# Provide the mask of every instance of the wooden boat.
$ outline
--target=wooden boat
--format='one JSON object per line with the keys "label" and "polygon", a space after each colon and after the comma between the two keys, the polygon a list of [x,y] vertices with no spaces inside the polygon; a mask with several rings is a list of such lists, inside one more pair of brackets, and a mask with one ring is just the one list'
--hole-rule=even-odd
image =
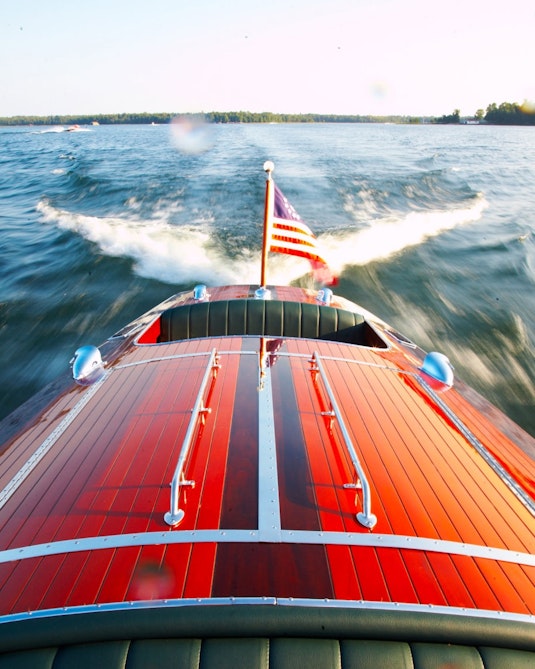
{"label": "wooden boat", "polygon": [[[73,358],[73,377],[56,383],[1,424],[0,473],[0,668],[137,667],[535,667],[535,441],[458,379],[443,355],[426,353],[386,323],[331,291],[268,285],[262,280],[258,286],[203,287],[177,294],[120,330],[100,347],[81,347]],[[272,213],[271,167],[267,166],[266,230]]]}

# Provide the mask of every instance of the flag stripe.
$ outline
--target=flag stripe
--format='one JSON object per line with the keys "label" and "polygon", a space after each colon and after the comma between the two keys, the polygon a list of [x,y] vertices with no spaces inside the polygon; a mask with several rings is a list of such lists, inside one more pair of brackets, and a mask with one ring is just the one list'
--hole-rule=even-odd
{"label": "flag stripe", "polygon": [[301,233],[312,237],[316,237],[314,235],[308,226],[302,222],[293,220],[281,219],[277,217],[273,217],[273,226],[280,229],[293,230],[301,232]]}
{"label": "flag stripe", "polygon": [[275,226],[272,230],[272,235],[275,236],[275,235],[281,238],[291,238],[301,240],[310,244],[317,245],[315,238],[296,230],[282,230]]}
{"label": "flag stripe", "polygon": [[271,244],[270,249],[271,252],[278,252],[274,250],[276,249],[280,252],[292,253],[299,250],[305,253],[319,257],[317,250],[314,246],[307,246],[300,243],[296,243],[281,241],[274,240]]}
{"label": "flag stripe", "polygon": [[320,256],[315,253],[306,251],[306,249],[301,246],[294,246],[293,248],[287,247],[271,246],[269,251],[274,252],[283,253],[304,258],[308,260],[325,264],[325,262]]}
{"label": "flag stripe", "polygon": [[272,233],[272,239],[275,239],[279,241],[287,241],[295,243],[301,243],[305,245],[316,247],[315,241],[313,239],[297,234],[280,234],[277,232]]}

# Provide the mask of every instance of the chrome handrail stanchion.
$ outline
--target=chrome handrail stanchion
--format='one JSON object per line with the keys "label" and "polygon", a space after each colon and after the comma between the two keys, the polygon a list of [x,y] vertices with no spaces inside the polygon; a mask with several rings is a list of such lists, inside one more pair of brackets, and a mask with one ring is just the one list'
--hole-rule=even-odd
{"label": "chrome handrail stanchion", "polygon": [[184,440],[181,449],[171,484],[171,491],[170,510],[164,514],[164,521],[171,526],[176,526],[181,522],[185,514],[184,510],[179,508],[179,502],[181,487],[186,486],[195,487],[195,481],[184,479],[184,470],[194,435],[199,419],[204,422],[206,413],[210,413],[211,409],[204,406],[203,398],[205,390],[211,376],[215,378],[216,370],[220,367],[215,347],[211,352],[207,367],[202,380],[195,404],[192,410],[192,414]]}
{"label": "chrome handrail stanchion", "polygon": [[371,530],[375,525],[377,521],[377,517],[371,512],[371,493],[369,484],[356,452],[330,385],[322,363],[317,352],[314,352],[311,361],[311,370],[314,374],[319,373],[326,391],[332,409],[324,414],[332,419],[336,418],[350,458],[356,473],[357,482],[352,484],[347,484],[343,487],[362,488],[362,511],[357,513],[356,517],[359,523]]}

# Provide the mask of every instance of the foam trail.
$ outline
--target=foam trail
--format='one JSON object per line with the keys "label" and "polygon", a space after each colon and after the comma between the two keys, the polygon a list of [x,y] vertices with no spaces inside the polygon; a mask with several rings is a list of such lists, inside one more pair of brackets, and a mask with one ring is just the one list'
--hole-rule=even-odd
{"label": "foam trail", "polygon": [[31,134],[36,134],[40,135],[42,134],[59,133],[66,132],[66,128],[61,126],[54,126],[56,127],[49,128],[42,130],[32,131]]}
{"label": "foam trail", "polygon": [[[223,249],[214,245],[211,226],[204,221],[196,225],[174,226],[169,224],[164,211],[158,210],[159,218],[149,220],[121,217],[100,217],[77,214],[55,208],[46,201],[40,201],[38,208],[44,220],[74,232],[97,245],[102,253],[110,256],[131,258],[135,262],[134,269],[141,276],[175,284],[199,281],[210,285],[223,284],[256,283],[259,279],[260,249],[254,253],[247,247],[242,250],[240,256],[229,259]],[[319,244],[326,249],[333,270],[340,274],[347,265],[363,265],[369,262],[386,259],[445,231],[480,218],[486,202],[481,198],[471,208],[433,212],[413,212],[400,219],[392,218],[375,221],[367,228],[335,235],[318,235]],[[268,283],[285,285],[307,274],[310,269],[308,262],[284,255],[271,254],[268,270]]]}
{"label": "foam trail", "polygon": [[340,237],[320,236],[321,242],[329,253],[332,260],[333,268],[340,272],[347,265],[364,265],[370,262],[387,259],[411,247],[416,246],[435,236],[464,224],[478,221],[488,203],[481,197],[471,206],[467,208],[442,211],[426,211],[412,212],[401,218],[388,218],[375,221],[369,227],[344,234]]}
{"label": "foam trail", "polygon": [[141,276],[169,283],[185,283],[193,281],[202,281],[212,284],[230,284],[255,282],[259,263],[244,250],[244,257],[230,261],[214,246],[210,230],[197,225],[176,227],[167,223],[164,216],[157,220],[149,221],[118,217],[100,217],[77,214],[53,207],[46,201],[40,201],[38,208],[44,220],[76,233],[96,244],[104,255],[134,259],[136,272]]}
{"label": "foam trail", "polygon": [[[371,262],[385,260],[409,248],[423,243],[428,239],[459,226],[478,220],[487,206],[487,202],[481,197],[471,207],[453,210],[412,212],[401,218],[392,217],[376,220],[364,229],[346,231],[342,233],[318,235],[318,243],[325,251],[331,268],[339,275],[350,265],[365,265]],[[286,284],[301,277],[311,270],[308,263],[289,256],[271,255],[269,265],[269,282]]]}

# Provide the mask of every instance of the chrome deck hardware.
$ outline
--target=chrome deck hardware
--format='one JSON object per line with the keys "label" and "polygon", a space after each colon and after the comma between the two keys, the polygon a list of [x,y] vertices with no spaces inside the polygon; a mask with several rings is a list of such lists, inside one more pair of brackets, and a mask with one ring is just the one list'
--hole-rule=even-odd
{"label": "chrome deck hardware", "polygon": [[371,494],[369,484],[352,442],[330,385],[324,368],[318,353],[314,352],[310,363],[314,381],[317,374],[321,377],[323,384],[331,406],[331,410],[322,414],[331,418],[331,424],[335,417],[336,419],[347,450],[355,471],[356,479],[355,483],[345,484],[344,487],[362,489],[362,511],[356,514],[357,521],[366,528],[373,529],[377,521],[377,517],[371,512]]}
{"label": "chrome deck hardware", "polygon": [[432,378],[448,387],[453,386],[454,380],[454,370],[448,358],[444,354],[432,351],[426,354],[421,370],[426,374]]}
{"label": "chrome deck hardware", "polygon": [[333,299],[333,291],[328,288],[323,288],[318,291],[316,298],[317,302],[322,305],[329,306]]}
{"label": "chrome deck hardware", "polygon": [[261,286],[255,290],[254,297],[255,299],[264,300],[270,300],[271,298],[271,291],[266,287],[265,286]]}
{"label": "chrome deck hardware", "polygon": [[203,302],[208,300],[210,296],[207,291],[207,287],[203,284],[199,284],[194,287],[193,292],[193,297],[196,302]]}
{"label": "chrome deck hardware", "polygon": [[100,351],[97,347],[90,345],[86,345],[78,348],[75,352],[73,357],[70,361],[73,379],[80,385],[89,386],[100,380],[105,375],[104,363],[102,359]]}
{"label": "chrome deck hardware", "polygon": [[164,521],[171,526],[176,526],[181,522],[185,515],[185,511],[179,508],[179,503],[181,488],[185,486],[194,487],[196,481],[185,480],[184,473],[186,463],[193,440],[196,428],[200,421],[204,425],[206,414],[211,412],[210,408],[204,406],[204,394],[209,382],[210,378],[214,379],[220,366],[217,352],[215,347],[211,352],[192,413],[189,425],[183,442],[178,461],[171,484],[171,489],[170,510],[164,514]]}

